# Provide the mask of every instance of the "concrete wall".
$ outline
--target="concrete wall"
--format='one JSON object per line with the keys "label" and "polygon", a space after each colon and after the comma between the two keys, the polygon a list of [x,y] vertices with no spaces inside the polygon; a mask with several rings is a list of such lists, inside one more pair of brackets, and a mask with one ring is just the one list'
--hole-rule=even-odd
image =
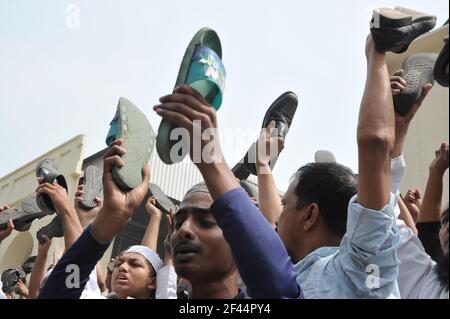
{"label": "concrete wall", "polygon": [[[82,134],[49,151],[37,158],[0,179],[0,205],[7,205],[16,206],[20,205],[22,200],[29,195],[33,194],[38,186],[35,173],[36,165],[42,160],[47,158],[54,160],[60,173],[64,175],[68,184],[70,201],[73,201],[78,181],[82,173],[81,167],[85,146],[85,138]],[[38,245],[36,237],[36,232],[42,227],[46,225],[53,219],[55,215],[50,215],[39,220],[35,220],[29,230],[25,232],[18,232],[14,230],[12,234],[0,244],[0,272],[7,268],[21,266],[27,257],[37,254],[37,249]],[[48,263],[54,262],[55,252],[58,258],[64,247],[64,240],[55,238],[49,252],[49,258]]]}

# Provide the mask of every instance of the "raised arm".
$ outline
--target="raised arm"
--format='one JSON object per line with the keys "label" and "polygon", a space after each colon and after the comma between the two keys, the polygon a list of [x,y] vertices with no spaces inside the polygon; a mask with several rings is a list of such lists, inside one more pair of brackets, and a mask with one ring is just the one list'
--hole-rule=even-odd
{"label": "raised arm", "polygon": [[[256,154],[256,165],[258,181],[259,204],[259,208],[265,217],[275,230],[276,224],[282,212],[282,203],[271,171],[270,164],[271,156],[266,152],[276,147],[278,151],[277,154],[284,148],[284,139],[280,137],[271,137],[271,130],[275,128],[275,121],[272,121],[267,128],[263,130],[262,134],[258,140]],[[260,151],[260,145],[265,145],[265,152]]]}
{"label": "raised arm", "polygon": [[46,270],[46,264],[48,255],[48,251],[52,243],[52,242],[48,237],[44,235],[43,238],[43,243],[38,242],[38,251],[36,259],[31,273],[29,287],[29,299],[36,299],[39,293],[40,286],[43,278],[44,278]]}
{"label": "raised arm", "polygon": [[377,51],[371,36],[369,35],[366,46],[367,68],[367,74],[366,85],[360,109],[357,133],[359,165],[358,188],[358,203],[367,208],[375,210],[380,210],[389,203],[391,183],[390,176],[390,156],[393,149],[395,138],[395,121],[393,101],[390,84],[390,79],[386,63],[385,54]]}
{"label": "raised arm", "polygon": [[449,145],[446,143],[442,143],[441,147],[436,153],[436,157],[429,166],[429,176],[426,188],[421,205],[419,217],[419,222],[439,222],[441,217],[442,209],[443,181],[443,177],[449,166]]}
{"label": "raised arm", "polygon": [[146,246],[155,252],[157,251],[158,238],[161,221],[162,216],[162,212],[155,206],[157,201],[157,197],[152,195],[147,201],[145,208],[150,218],[146,231],[141,242],[141,245]]}
{"label": "raised arm", "polygon": [[61,220],[63,227],[64,232],[65,250],[67,251],[79,237],[83,231],[78,216],[74,207],[70,204],[68,195],[65,189],[56,182],[56,181],[52,184],[48,183],[43,183],[39,185],[36,191],[38,196],[42,194],[47,194],[50,198],[54,206],[57,213],[61,216]]}
{"label": "raised arm", "polygon": [[[104,192],[104,204],[93,223],[87,228],[73,245],[67,250],[58,263],[49,277],[39,296],[40,299],[53,298],[76,299],[80,297],[92,271],[105,252],[108,248],[112,240],[121,230],[132,216],[134,212],[141,204],[148,190],[148,185],[150,176],[148,166],[145,166],[142,171],[143,181],[139,186],[129,192],[125,192],[118,188],[115,183],[112,176],[112,170],[114,166],[122,167],[124,164],[121,158],[127,151],[121,147],[123,140],[116,140],[105,155],[104,164],[103,180]],[[71,285],[70,289],[65,283],[74,276],[75,272],[78,276],[78,285]]]}

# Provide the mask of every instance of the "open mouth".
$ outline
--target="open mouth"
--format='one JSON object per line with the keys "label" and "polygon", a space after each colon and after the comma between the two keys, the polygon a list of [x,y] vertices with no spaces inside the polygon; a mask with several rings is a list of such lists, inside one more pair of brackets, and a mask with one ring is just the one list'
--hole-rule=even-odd
{"label": "open mouth", "polygon": [[126,284],[128,283],[128,279],[126,275],[120,274],[116,276],[115,282],[118,284]]}

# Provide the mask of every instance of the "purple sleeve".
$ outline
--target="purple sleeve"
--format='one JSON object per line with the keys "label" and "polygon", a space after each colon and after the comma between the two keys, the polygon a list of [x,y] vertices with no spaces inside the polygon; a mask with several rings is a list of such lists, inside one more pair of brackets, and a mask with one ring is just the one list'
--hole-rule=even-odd
{"label": "purple sleeve", "polygon": [[[79,299],[82,293],[92,271],[94,270],[97,263],[102,257],[104,253],[109,247],[110,243],[99,243],[92,235],[90,225],[81,235],[77,240],[64,254],[51,273],[38,297],[40,299]],[[72,271],[76,267],[80,272]],[[68,281],[70,287],[67,286],[66,281]]]}
{"label": "purple sleeve", "polygon": [[247,292],[250,297],[260,299],[273,299],[302,298],[302,293],[297,281],[297,277],[289,256],[280,238],[258,209],[251,201],[246,192],[240,187],[225,194],[212,205],[211,211],[222,230],[225,238],[230,246],[240,274],[247,287]]}

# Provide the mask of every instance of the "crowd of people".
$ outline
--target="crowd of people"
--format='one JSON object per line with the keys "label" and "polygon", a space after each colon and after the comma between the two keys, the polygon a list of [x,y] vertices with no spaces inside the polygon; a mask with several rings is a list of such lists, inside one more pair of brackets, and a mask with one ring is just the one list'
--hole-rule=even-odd
{"label": "crowd of people", "polygon": [[[133,136],[144,123],[134,126],[131,115],[124,130],[121,108],[110,126],[122,132],[110,140],[101,175],[103,197],[95,196],[93,208],[88,209],[81,203],[86,199],[87,185],[81,181],[72,204],[64,184],[39,178],[36,196],[48,196],[60,221],[64,235],[65,251],[54,266],[47,263],[51,239],[43,234],[28,280],[20,269],[2,276],[0,300],[18,296],[22,298],[113,299],[272,299],[359,298],[448,299],[449,248],[448,207],[442,204],[444,175],[449,165],[449,144],[438,145],[434,160],[430,164],[426,190],[412,189],[403,194],[399,193],[406,165],[403,153],[409,126],[432,88],[433,81],[420,82],[415,91],[411,89],[414,78],[408,69],[389,74],[386,59],[386,52],[403,53],[412,41],[433,28],[436,19],[432,16],[398,8],[375,10],[365,49],[367,77],[358,120],[357,135],[359,169],[357,174],[343,165],[332,161],[315,162],[300,167],[293,175],[289,188],[281,198],[271,172],[278,156],[285,146],[285,138],[295,110],[291,103],[288,110],[275,107],[265,120],[264,128],[255,146],[255,159],[252,163],[248,154],[240,167],[232,169],[227,165],[218,134],[217,101],[221,99],[221,67],[214,72],[214,61],[220,58],[220,52],[207,61],[209,74],[219,87],[213,98],[205,93],[204,86],[179,83],[172,93],[162,97],[154,110],[163,120],[189,132],[189,145],[199,144],[202,156],[197,157],[194,150],[187,152],[203,177],[203,182],[192,186],[178,206],[165,210],[158,195],[147,198],[151,170],[148,166],[148,156],[142,156],[139,167],[129,163],[138,148],[149,148]],[[106,270],[98,263],[115,238],[145,201],[150,220],[141,242],[113,257]],[[10,217],[0,229],[0,243],[11,234],[16,225],[12,207],[0,207],[0,215],[10,212]],[[162,218],[167,218],[167,234],[164,257],[156,253]],[[257,189],[253,189],[244,181],[251,172],[258,177]],[[124,167],[139,180],[135,185],[125,183]],[[277,102],[295,103],[295,96],[289,92]],[[157,152],[164,152],[164,138],[158,136]],[[423,79],[423,67],[416,77]],[[249,173],[242,174],[244,165]]]}

